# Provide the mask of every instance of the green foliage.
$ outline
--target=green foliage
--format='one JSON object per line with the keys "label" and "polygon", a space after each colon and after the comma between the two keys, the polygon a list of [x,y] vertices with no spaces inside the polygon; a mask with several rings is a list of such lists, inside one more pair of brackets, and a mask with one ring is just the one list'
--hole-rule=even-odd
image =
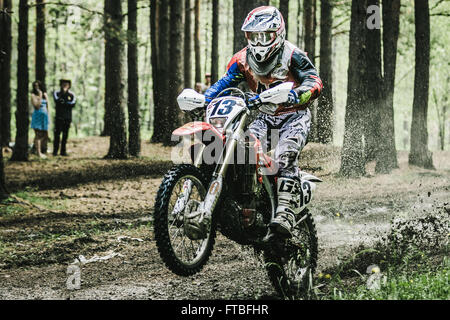
{"label": "green foliage", "polygon": [[448,259],[445,259],[443,263],[437,268],[430,266],[422,266],[417,270],[412,272],[404,271],[399,271],[394,268],[387,271],[385,282],[382,279],[380,289],[368,290],[365,283],[357,285],[356,287],[349,287],[344,290],[335,289],[330,299],[343,300],[432,300],[437,299],[442,300],[446,300],[450,299],[450,288],[449,284],[450,278],[450,264]]}
{"label": "green foliage", "polygon": [[[334,270],[327,270],[327,280],[316,286],[316,292],[319,298],[324,299],[352,300],[357,299],[365,300],[370,299],[403,299],[449,299],[450,295],[449,285],[450,269],[448,238],[449,223],[448,212],[446,208],[439,208],[423,216],[411,218],[397,218],[392,221],[391,229],[386,236],[367,249],[362,247],[355,249],[355,254],[346,259]],[[324,285],[326,289],[324,293],[318,290]],[[324,278],[321,273],[319,279]]]}
{"label": "green foliage", "polygon": [[[46,28],[47,82],[48,92],[58,88],[58,79],[63,77],[72,78],[73,90],[78,95],[78,102],[74,112],[74,121],[70,135],[79,137],[99,134],[103,127],[104,102],[103,17],[103,2],[91,0],[65,0],[63,6],[50,1],[46,7]],[[446,60],[450,33],[443,31],[448,29],[448,17],[436,14],[450,12],[450,2],[434,0],[430,3],[431,13],[431,41],[430,102],[428,118],[429,148],[434,151],[440,147],[438,119],[438,111],[446,128],[445,147],[449,148],[450,136],[448,113],[444,117],[442,110],[448,103],[448,74],[450,74],[450,60]],[[414,1],[402,1],[394,107],[395,111],[395,123],[396,145],[399,150],[409,149],[409,137],[412,112],[415,46]],[[335,145],[341,145],[343,139],[344,117],[347,94],[348,40],[351,1],[336,1],[333,13],[334,83],[336,106]],[[150,31],[148,1],[140,0],[138,4],[138,19],[140,106],[143,138],[147,139],[152,134],[153,104],[151,68],[150,57]],[[220,0],[219,31],[219,75],[224,73],[228,62],[233,54],[233,22],[232,15],[232,0]],[[211,3],[207,0],[201,0],[201,61],[203,74],[210,71],[211,57]],[[12,137],[15,132],[15,92],[17,85],[17,35],[18,11],[16,6],[13,10],[12,103]],[[298,1],[290,1],[289,28],[288,40],[302,48],[302,44],[297,40],[302,32],[301,13],[298,18]],[[35,8],[31,5],[29,17],[30,21],[29,35],[30,53],[29,57],[30,73],[30,84],[34,80]],[[320,1],[317,5],[317,56],[320,45]],[[123,29],[127,28],[125,7]],[[120,37],[125,41],[125,30],[121,31]],[[271,0],[271,5],[278,5],[279,1]],[[50,113],[54,106],[50,103]],[[319,58],[316,66],[320,68]]]}
{"label": "green foliage", "polygon": [[11,219],[15,219],[15,218],[28,215],[31,211],[44,210],[63,210],[67,209],[66,200],[61,200],[55,201],[54,199],[48,198],[44,198],[35,194],[35,192],[29,189],[30,190],[19,192],[15,194],[9,198],[0,202],[0,218]]}

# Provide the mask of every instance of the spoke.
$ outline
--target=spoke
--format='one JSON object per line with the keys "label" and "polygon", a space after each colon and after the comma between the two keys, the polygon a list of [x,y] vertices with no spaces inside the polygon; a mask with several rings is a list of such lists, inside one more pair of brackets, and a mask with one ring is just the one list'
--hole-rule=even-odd
{"label": "spoke", "polygon": [[183,242],[184,237],[182,237],[180,241],[180,242],[175,249],[175,251],[178,251],[178,249]]}
{"label": "spoke", "polygon": [[[182,244],[183,246],[182,251],[182,255],[183,257],[183,252],[186,252],[187,255],[187,253],[185,243],[185,237],[183,237],[182,240]],[[189,258],[189,255],[186,256]]]}
{"label": "spoke", "polygon": [[178,228],[175,233],[176,234],[173,234],[171,238],[175,238],[177,235],[182,229],[180,228]]}
{"label": "spoke", "polygon": [[[185,212],[188,213],[196,207],[195,203],[191,206],[187,207],[187,200],[200,202],[203,200],[205,191],[203,186],[198,179],[187,176],[178,181],[174,187],[169,201],[168,212],[169,217],[168,222],[168,229],[173,250],[176,256],[185,263],[193,263],[198,256],[202,254],[202,250],[205,240],[190,240],[185,233],[182,225],[180,226],[181,221],[184,216]],[[178,212],[173,211],[180,207],[180,201],[179,199],[186,195],[188,198],[180,200],[185,204],[185,209]],[[186,194],[187,193],[183,186],[188,182],[186,181],[191,181],[191,185],[189,194]]]}
{"label": "spoke", "polygon": [[175,223],[176,221],[177,223],[178,218],[181,213],[182,212],[178,213],[176,217],[174,217],[174,219],[172,223],[169,227],[169,230],[172,228]]}
{"label": "spoke", "polygon": [[185,248],[185,237],[182,237],[182,243],[181,241],[182,246],[181,251],[181,259],[183,259],[183,255],[184,251],[183,249]]}
{"label": "spoke", "polygon": [[193,241],[191,240],[190,239],[190,243],[192,250],[193,259],[195,259],[196,256],[196,252],[199,250],[195,250]]}

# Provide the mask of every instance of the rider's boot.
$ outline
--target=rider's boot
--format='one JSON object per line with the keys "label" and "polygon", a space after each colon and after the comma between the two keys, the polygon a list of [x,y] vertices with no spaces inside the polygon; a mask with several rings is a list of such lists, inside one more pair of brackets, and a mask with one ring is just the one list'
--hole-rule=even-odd
{"label": "rider's boot", "polygon": [[296,218],[300,210],[299,202],[300,203],[300,180],[284,177],[279,177],[277,182],[278,198],[278,205],[275,217],[270,224],[270,227],[277,233],[286,237],[292,237],[292,229],[295,224]]}

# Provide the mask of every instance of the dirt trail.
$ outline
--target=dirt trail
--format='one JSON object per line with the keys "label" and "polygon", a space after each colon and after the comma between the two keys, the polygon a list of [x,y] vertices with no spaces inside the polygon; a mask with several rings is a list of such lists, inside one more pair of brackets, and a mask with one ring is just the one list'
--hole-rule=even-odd
{"label": "dirt trail", "polygon": [[[165,268],[157,252],[151,225],[151,212],[156,191],[161,179],[146,176],[72,185],[56,190],[32,191],[32,195],[61,207],[50,212],[35,210],[31,212],[0,216],[0,299],[223,299],[250,299],[273,298],[277,297],[259,259],[255,257],[251,249],[240,246],[219,235],[212,257],[201,273],[187,278],[176,276]],[[450,200],[450,157],[448,152],[435,155],[436,171],[408,168],[406,154],[400,153],[400,169],[395,170],[392,175],[370,176],[355,180],[345,180],[334,175],[339,164],[330,161],[317,164],[322,168],[316,173],[325,180],[318,188],[311,210],[318,228],[320,248],[318,272],[334,266],[354,248],[361,244],[369,244],[385,233],[392,218],[429,210],[435,205],[441,205]],[[82,254],[87,259],[97,256],[105,256],[113,252],[119,254],[111,259],[84,264],[81,269],[81,290],[66,290],[67,266]],[[369,164],[368,171],[373,172]]]}

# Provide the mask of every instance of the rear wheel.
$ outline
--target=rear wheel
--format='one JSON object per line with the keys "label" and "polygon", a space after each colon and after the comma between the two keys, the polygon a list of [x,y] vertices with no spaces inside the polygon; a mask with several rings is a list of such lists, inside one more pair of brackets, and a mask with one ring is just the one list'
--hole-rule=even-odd
{"label": "rear wheel", "polygon": [[[188,276],[199,272],[209,258],[215,241],[215,226],[214,219],[207,232],[207,236],[202,239],[192,239],[193,237],[186,233],[185,216],[195,210],[200,202],[204,201],[207,192],[208,180],[199,169],[191,165],[180,165],[173,168],[165,175],[157,194],[155,206],[154,218],[154,230],[156,243],[160,256],[168,268],[176,274],[184,276]],[[190,188],[190,192],[185,191]]]}
{"label": "rear wheel", "polygon": [[313,277],[317,265],[318,247],[317,233],[313,219],[309,212],[306,208],[303,212],[303,219],[293,230],[293,237],[279,244],[276,250],[265,250],[265,257],[266,269],[272,283],[280,295],[286,298],[304,298],[308,296],[309,289],[312,289]]}

